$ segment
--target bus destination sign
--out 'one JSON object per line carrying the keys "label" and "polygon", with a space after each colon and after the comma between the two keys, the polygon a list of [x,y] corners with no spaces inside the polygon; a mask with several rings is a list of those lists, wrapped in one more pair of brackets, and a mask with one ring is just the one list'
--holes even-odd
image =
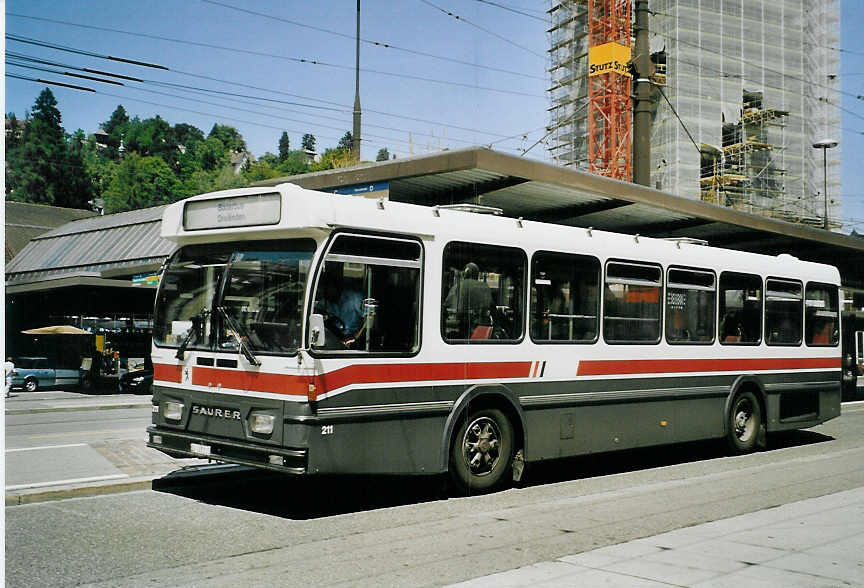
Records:
{"label": "bus destination sign", "polygon": [[196,230],[278,224],[281,217],[281,197],[279,193],[267,193],[187,202],[184,209],[184,217],[183,224],[185,230]]}

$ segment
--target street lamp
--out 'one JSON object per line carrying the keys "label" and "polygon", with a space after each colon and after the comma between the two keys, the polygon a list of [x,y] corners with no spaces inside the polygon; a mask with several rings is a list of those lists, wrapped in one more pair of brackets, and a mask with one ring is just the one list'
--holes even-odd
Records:
{"label": "street lamp", "polygon": [[837,140],[829,139],[823,139],[812,144],[813,149],[814,148],[823,150],[823,184],[824,206],[824,217],[823,228],[828,231],[828,204],[827,181],[827,150],[835,147],[839,144]]}

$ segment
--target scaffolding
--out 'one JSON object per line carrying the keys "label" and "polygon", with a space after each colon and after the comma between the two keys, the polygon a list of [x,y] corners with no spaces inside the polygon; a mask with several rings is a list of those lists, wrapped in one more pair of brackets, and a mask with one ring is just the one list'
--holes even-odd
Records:
{"label": "scaffolding", "polygon": [[[811,147],[814,142],[839,135],[839,54],[834,50],[839,38],[839,0],[804,2],[800,0],[650,0],[651,49],[655,70],[651,80],[661,88],[666,98],[657,97],[651,135],[651,185],[683,197],[699,199],[761,215],[818,226],[823,223],[823,173],[827,176],[830,227],[839,227],[841,148],[827,151],[827,167],[823,170],[822,153]],[[551,83],[547,149],[556,163],[589,170],[589,141],[601,135],[589,129],[589,5],[596,0],[550,0],[549,67]]]}
{"label": "scaffolding", "polygon": [[701,173],[699,182],[702,200],[748,212],[789,220],[797,220],[794,207],[786,198],[786,171],[778,163],[778,154],[783,148],[783,130],[789,111],[763,107],[763,97],[761,93],[744,91],[739,120],[735,123],[722,123],[722,147],[718,148],[703,144],[700,149],[701,155]]}
{"label": "scaffolding", "polygon": [[[839,62],[836,50],[839,15],[839,1],[802,2],[798,0],[651,0],[651,50],[663,56],[666,102],[659,102],[652,130],[652,184],[680,196],[694,198],[773,218],[819,226],[823,223],[822,153],[812,148],[813,142],[838,135]],[[827,179],[830,201],[829,226],[838,227],[840,149],[832,149],[828,154]],[[690,135],[699,147],[694,148]]]}
{"label": "scaffolding", "polygon": [[557,164],[588,169],[588,151],[587,147],[588,127],[588,0],[552,0],[549,12],[552,27],[548,30],[550,44],[548,69],[551,83],[549,90],[550,102],[547,147],[552,158]]}

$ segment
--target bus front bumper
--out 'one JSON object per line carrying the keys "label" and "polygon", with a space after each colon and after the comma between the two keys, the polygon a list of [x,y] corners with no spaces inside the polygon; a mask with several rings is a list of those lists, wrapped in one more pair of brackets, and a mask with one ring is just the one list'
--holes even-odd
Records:
{"label": "bus front bumper", "polygon": [[226,439],[167,430],[154,426],[149,426],[146,446],[159,450],[174,457],[202,458],[268,469],[291,474],[306,474],[308,463],[307,449],[289,449],[274,447],[268,447]]}

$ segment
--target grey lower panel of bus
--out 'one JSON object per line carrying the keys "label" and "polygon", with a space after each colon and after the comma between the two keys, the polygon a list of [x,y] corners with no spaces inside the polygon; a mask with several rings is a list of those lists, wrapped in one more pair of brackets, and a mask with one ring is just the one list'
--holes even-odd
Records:
{"label": "grey lower panel of bus", "polygon": [[[516,426],[525,428],[525,460],[532,461],[724,436],[729,392],[749,382],[763,391],[768,432],[810,427],[840,415],[840,383],[836,372],[811,372],[800,374],[769,374],[751,378],[730,375],[592,380],[560,382],[536,381],[495,386],[450,385],[421,387],[391,387],[350,391],[314,405],[155,387],[153,401],[158,407],[166,398],[185,403],[181,421],[167,421],[160,412],[154,412],[149,446],[178,455],[202,455],[191,448],[205,446],[213,459],[258,466],[293,473],[437,473],[447,470],[447,442],[459,414],[471,408],[463,400],[487,395],[507,395],[520,414]],[[264,412],[276,416],[273,434],[262,435],[251,432],[249,421],[254,412]],[[161,436],[161,443],[154,443],[153,434]]]}

